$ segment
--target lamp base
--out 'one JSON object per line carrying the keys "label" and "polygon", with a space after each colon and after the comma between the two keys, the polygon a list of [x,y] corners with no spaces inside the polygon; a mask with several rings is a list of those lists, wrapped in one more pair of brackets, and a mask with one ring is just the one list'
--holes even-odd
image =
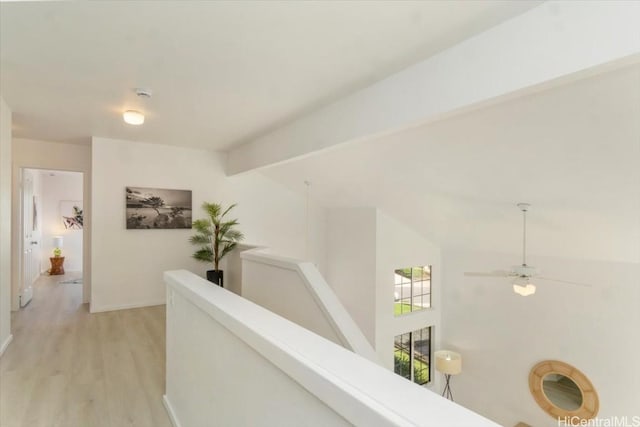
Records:
{"label": "lamp base", "polygon": [[442,396],[454,402],[453,398],[450,385],[450,381],[451,375],[449,374],[444,374],[445,378],[445,385],[444,389],[442,393]]}

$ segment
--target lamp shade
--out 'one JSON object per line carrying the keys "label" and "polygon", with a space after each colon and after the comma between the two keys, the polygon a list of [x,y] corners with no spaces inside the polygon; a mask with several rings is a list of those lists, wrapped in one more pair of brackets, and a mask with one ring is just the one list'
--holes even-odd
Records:
{"label": "lamp shade", "polygon": [[447,350],[442,350],[434,352],[436,362],[435,364],[436,370],[445,374],[454,375],[461,373],[461,356],[459,353]]}
{"label": "lamp shade", "polygon": [[63,246],[63,237],[61,236],[54,236],[52,240],[54,249],[55,248],[62,248]]}

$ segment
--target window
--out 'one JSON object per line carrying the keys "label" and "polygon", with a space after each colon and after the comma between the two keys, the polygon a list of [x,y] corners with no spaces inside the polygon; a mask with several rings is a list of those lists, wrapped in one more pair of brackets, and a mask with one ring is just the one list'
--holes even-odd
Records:
{"label": "window", "polygon": [[395,270],[395,279],[394,296],[395,300],[394,311],[395,316],[398,316],[431,307],[431,266],[418,266],[416,267],[408,267]]}
{"label": "window", "polygon": [[394,348],[394,372],[420,385],[427,384],[430,380],[430,370],[431,352],[430,343],[431,327],[426,327],[419,330],[399,335],[395,337]]}

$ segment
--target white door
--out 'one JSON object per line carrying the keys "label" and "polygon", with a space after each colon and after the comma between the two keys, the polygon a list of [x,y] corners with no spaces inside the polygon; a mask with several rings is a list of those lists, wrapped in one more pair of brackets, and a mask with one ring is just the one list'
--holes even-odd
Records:
{"label": "white door", "polygon": [[34,179],[32,173],[27,170],[23,170],[22,173],[22,231],[23,235],[22,242],[23,247],[22,262],[22,280],[20,294],[20,306],[23,307],[30,301],[33,295],[33,285],[39,274],[39,261],[38,257],[39,251],[39,232],[37,232],[37,210],[36,201],[34,197]]}

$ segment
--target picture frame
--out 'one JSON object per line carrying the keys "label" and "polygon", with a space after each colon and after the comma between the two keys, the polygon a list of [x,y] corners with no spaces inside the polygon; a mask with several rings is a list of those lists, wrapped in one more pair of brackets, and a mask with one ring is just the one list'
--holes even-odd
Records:
{"label": "picture frame", "polygon": [[60,215],[64,228],[68,230],[81,230],[84,226],[84,215],[83,200],[62,200],[60,203]]}
{"label": "picture frame", "polygon": [[126,186],[125,191],[126,217],[126,229],[192,229],[192,190],[166,189]]}

